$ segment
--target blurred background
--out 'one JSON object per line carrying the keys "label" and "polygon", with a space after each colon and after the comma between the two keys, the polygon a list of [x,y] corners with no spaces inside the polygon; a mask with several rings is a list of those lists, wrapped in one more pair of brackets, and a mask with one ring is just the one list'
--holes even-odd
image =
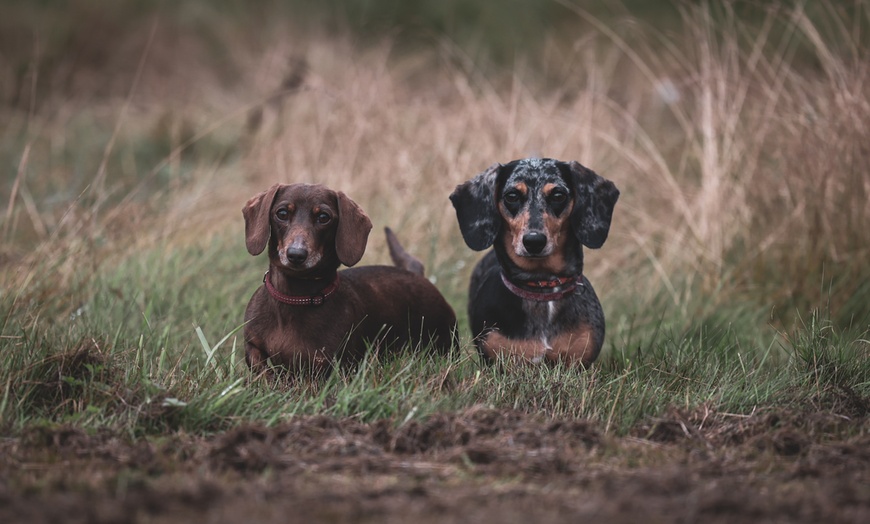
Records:
{"label": "blurred background", "polygon": [[606,307],[612,347],[633,347],[646,330],[667,328],[691,334],[705,325],[730,329],[751,340],[760,333],[789,329],[818,310],[840,329],[867,329],[870,316],[870,103],[868,41],[870,14],[867,1],[741,1],[301,0],[152,2],[141,0],[2,1],[0,21],[0,275],[7,320],[24,326],[91,313],[90,329],[113,332],[146,319],[161,318],[169,332],[208,322],[217,333],[234,329],[265,265],[243,250],[241,207],[247,199],[275,182],[317,182],[343,190],[363,206],[376,223],[363,264],[388,261],[380,228],[391,225],[464,319],[467,275],[478,256],[463,244],[447,197],[454,187],[492,164],[532,155],[579,161],[616,183],[622,192],[609,240],[601,250],[587,254],[587,271]]}

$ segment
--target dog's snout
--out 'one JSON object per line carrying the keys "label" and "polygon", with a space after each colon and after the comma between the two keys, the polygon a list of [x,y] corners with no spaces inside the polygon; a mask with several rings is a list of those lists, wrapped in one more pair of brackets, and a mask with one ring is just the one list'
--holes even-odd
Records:
{"label": "dog's snout", "polygon": [[290,263],[298,265],[304,263],[308,257],[309,253],[307,249],[303,247],[297,246],[291,246],[287,248],[286,253],[287,258]]}
{"label": "dog's snout", "polygon": [[538,232],[530,232],[523,235],[522,239],[523,245],[530,254],[536,255],[541,253],[547,245],[547,238],[545,234]]}

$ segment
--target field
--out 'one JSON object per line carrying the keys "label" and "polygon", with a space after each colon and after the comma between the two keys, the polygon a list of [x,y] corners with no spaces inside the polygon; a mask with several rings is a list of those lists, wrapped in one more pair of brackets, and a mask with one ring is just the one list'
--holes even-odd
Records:
{"label": "field", "polygon": [[[610,522],[870,522],[870,69],[870,5],[867,1],[773,2],[577,2],[393,1],[370,2],[285,0],[172,3],[10,0],[0,7],[0,343],[0,522],[575,522],[584,518]],[[390,225],[458,313],[462,348],[458,356],[437,360],[409,352],[391,360],[366,362],[356,370],[274,384],[252,379],[243,361],[242,315],[269,262],[246,252],[241,208],[248,198],[276,182],[304,182],[339,188],[363,206],[375,224],[362,264],[389,263],[382,228]],[[466,286],[478,254],[463,244],[448,194],[488,165],[529,155],[577,160],[616,183],[621,192],[608,242],[586,255],[586,273],[606,309],[607,337],[602,355],[591,369],[480,365],[466,324]]]}

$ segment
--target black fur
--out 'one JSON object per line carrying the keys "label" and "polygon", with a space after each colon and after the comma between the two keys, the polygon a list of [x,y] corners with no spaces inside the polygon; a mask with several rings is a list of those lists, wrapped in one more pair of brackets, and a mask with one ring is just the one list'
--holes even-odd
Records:
{"label": "black fur", "polygon": [[[561,335],[578,330],[580,326],[592,332],[596,345],[583,360],[584,365],[591,364],[600,351],[605,332],[604,317],[600,303],[589,281],[583,275],[583,247],[600,248],[606,240],[619,192],[614,184],[576,162],[563,162],[551,159],[523,159],[504,164],[495,164],[469,181],[457,187],[450,198],[455,208],[463,238],[470,249],[479,250],[495,247],[475,267],[470,282],[468,311],[472,331],[478,348],[484,357],[483,344],[489,332],[495,331],[511,340],[541,342],[544,346]],[[544,213],[548,213],[552,220],[568,220],[573,234],[561,236],[558,249],[561,267],[545,270],[523,269],[516,262],[537,259],[527,254],[510,253],[503,240],[509,222],[499,211],[499,201],[504,202],[504,210],[513,214],[517,204],[505,202],[503,192],[506,183],[521,183],[527,190],[525,212],[529,214],[528,227],[536,231],[541,228]],[[574,293],[562,299],[549,302],[524,299],[510,291],[501,279],[502,272],[514,283],[577,276],[581,283]],[[549,202],[540,194],[547,185],[569,188],[573,207],[569,217],[561,216],[559,207]],[[553,347],[555,356],[560,349]]]}
{"label": "black fur", "polygon": [[496,181],[501,165],[493,164],[473,179],[460,186],[449,197],[456,210],[461,232],[466,243],[470,248],[478,251],[491,247],[500,229],[500,222],[496,206],[496,199],[495,190],[497,185]]}
{"label": "black fur", "polygon": [[[589,169],[573,160],[567,165],[575,193],[575,207],[571,218],[575,233],[582,244],[589,248],[596,249],[600,248],[605,242],[609,232],[614,207],[619,196],[619,192],[613,183],[601,177]],[[565,163],[559,163],[560,169],[565,170]]]}

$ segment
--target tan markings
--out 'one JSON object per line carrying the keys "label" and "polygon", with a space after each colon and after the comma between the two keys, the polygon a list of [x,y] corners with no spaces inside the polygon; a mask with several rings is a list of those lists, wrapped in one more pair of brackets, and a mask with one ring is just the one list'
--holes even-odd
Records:
{"label": "tan markings", "polygon": [[[565,243],[565,236],[571,234],[569,217],[573,208],[573,201],[570,201],[559,218],[544,212],[544,227],[550,243],[554,248],[552,253],[544,257],[525,257],[518,254],[525,251],[522,241],[523,235],[527,231],[530,218],[528,208],[524,209],[514,217],[510,216],[503,202],[498,202],[498,209],[507,227],[503,229],[502,240],[506,253],[517,267],[527,272],[545,272],[561,274],[566,271]],[[512,187],[524,193],[528,192],[528,186],[521,182]],[[542,190],[547,194],[558,186],[553,183],[547,183]]]}
{"label": "tan markings", "polygon": [[495,359],[501,357],[517,358],[521,360],[528,361],[538,360],[548,352],[542,340],[528,339],[509,339],[497,331],[492,331],[483,339],[482,348],[483,352],[489,357]]}
{"label": "tan markings", "polygon": [[[524,231],[528,228],[529,212],[527,207],[523,208],[516,216],[511,216],[506,207],[503,201],[499,201],[498,208],[504,222],[506,223],[507,227],[503,229],[502,239],[506,252],[513,259],[518,258],[513,255],[519,251],[522,247],[522,238]],[[523,183],[518,183],[512,188],[526,194],[529,188]]]}
{"label": "tan markings", "polygon": [[556,274],[562,274],[566,271],[565,242],[566,236],[571,234],[569,221],[567,218],[570,214],[570,207],[561,217],[554,217],[547,213],[544,217],[544,224],[549,241],[554,247],[553,252],[545,257],[525,257],[517,254],[523,252],[522,237],[527,228],[529,217],[527,210],[510,219],[504,212],[502,215],[508,227],[503,229],[502,239],[506,253],[517,267],[527,272],[546,272]]}
{"label": "tan markings", "polygon": [[503,209],[502,215],[508,227],[506,228],[503,236],[504,246],[508,254],[519,263],[521,258],[514,255],[523,250],[522,241],[523,234],[528,228],[529,214],[528,209],[524,209],[514,217],[510,217]]}
{"label": "tan markings", "polygon": [[533,339],[509,339],[497,331],[492,331],[483,339],[481,349],[490,359],[507,358],[529,363],[541,361],[542,357],[547,361],[554,364],[560,362],[570,366],[577,365],[589,367],[596,358],[600,350],[600,345],[595,339],[592,329],[587,325],[581,324],[571,332],[563,333],[548,341]]}
{"label": "tan markings", "polygon": [[546,232],[554,247],[552,254],[545,259],[542,269],[555,273],[560,273],[565,270],[566,262],[565,247],[567,243],[565,239],[567,236],[572,234],[569,218],[573,205],[571,201],[559,217],[553,216],[549,212],[545,212],[544,217],[544,225]]}
{"label": "tan markings", "polygon": [[291,217],[296,210],[296,204],[293,202],[288,202],[286,205],[282,206],[275,206],[271,209],[271,213],[274,215],[281,207],[285,208],[288,212]]}
{"label": "tan markings", "polygon": [[592,328],[585,324],[579,324],[574,330],[560,334],[551,340],[552,351],[548,352],[546,356],[548,360],[554,363],[560,361],[568,365],[574,365],[581,364],[588,368],[597,357],[600,350],[600,342],[596,340]]}
{"label": "tan markings", "polygon": [[555,253],[546,257],[540,258],[521,257],[508,249],[507,254],[514,263],[518,267],[524,271],[534,273],[538,272],[556,274],[563,274],[566,270],[566,265],[563,252],[560,256]]}

